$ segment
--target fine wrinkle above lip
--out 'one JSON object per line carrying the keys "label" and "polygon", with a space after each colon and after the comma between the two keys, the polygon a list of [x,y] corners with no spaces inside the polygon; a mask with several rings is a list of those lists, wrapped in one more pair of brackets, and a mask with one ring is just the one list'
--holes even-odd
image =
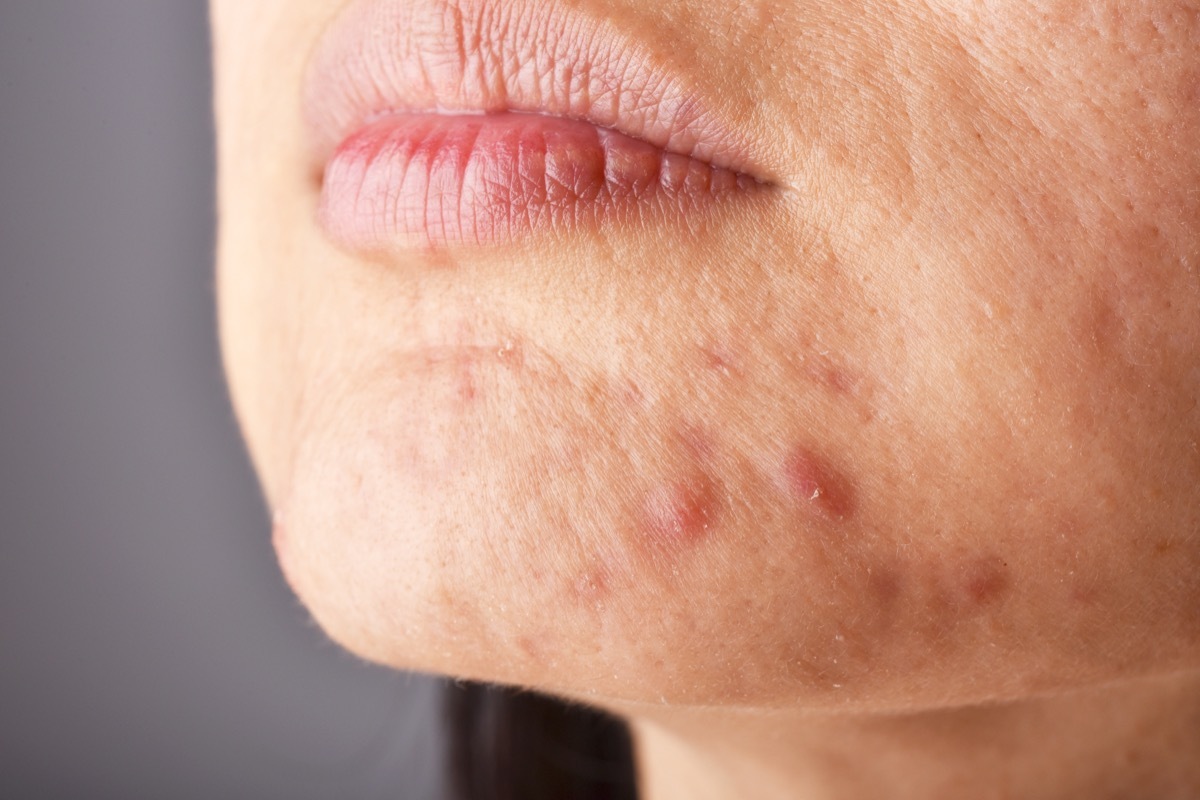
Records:
{"label": "fine wrinkle above lip", "polygon": [[748,177],[760,183],[772,183],[747,155],[748,141],[715,117],[689,82],[670,71],[650,49],[609,20],[590,14],[585,3],[566,8],[556,0],[357,0],[338,16],[323,36],[309,64],[304,85],[304,111],[315,156],[322,164],[343,140],[378,116],[390,113],[537,113],[584,121]]}

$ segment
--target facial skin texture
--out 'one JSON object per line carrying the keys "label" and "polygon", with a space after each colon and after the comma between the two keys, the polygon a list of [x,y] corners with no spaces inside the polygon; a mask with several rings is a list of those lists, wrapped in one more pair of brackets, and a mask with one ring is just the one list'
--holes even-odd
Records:
{"label": "facial skin texture", "polygon": [[[1190,2],[822,3],[797,0],[574,0],[557,4],[603,26],[707,103],[742,140],[763,187],[697,211],[614,218],[591,225],[546,225],[501,243],[401,243],[370,255],[331,241],[317,223],[322,171],[305,128],[304,79],[318,40],[354,2],[326,0],[215,0],[214,7],[221,176],[220,296],[222,333],[234,400],[276,520],[275,541],[286,577],[328,635],[363,657],[392,666],[537,687],[683,728],[688,714],[768,715],[897,712],[936,715],[977,703],[1019,703],[1068,691],[1167,680],[1175,709],[1200,659],[1200,10]],[[471,18],[477,3],[412,0],[430,13]],[[1070,717],[1085,729],[1098,718],[1081,710]]]}

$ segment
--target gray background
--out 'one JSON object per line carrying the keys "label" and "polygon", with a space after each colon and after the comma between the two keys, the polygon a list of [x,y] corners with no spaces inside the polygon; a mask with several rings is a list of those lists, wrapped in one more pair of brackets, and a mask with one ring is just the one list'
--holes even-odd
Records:
{"label": "gray background", "polygon": [[206,7],[197,0],[0,0],[0,798],[421,798],[435,796],[441,754],[433,683],[364,666],[325,641],[285,587],[271,553],[265,512],[239,440],[222,382],[213,321],[213,154]]}

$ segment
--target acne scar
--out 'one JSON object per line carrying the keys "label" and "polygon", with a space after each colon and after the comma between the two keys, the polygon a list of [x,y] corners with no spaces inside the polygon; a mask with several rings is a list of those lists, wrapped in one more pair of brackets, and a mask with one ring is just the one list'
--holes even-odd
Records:
{"label": "acne scar", "polygon": [[871,594],[878,602],[880,606],[886,608],[892,606],[900,596],[902,589],[900,577],[894,569],[883,567],[868,570],[867,585]]}
{"label": "acne scar", "polygon": [[794,500],[801,508],[810,510],[829,520],[842,521],[853,515],[856,504],[855,490],[850,480],[836,469],[823,457],[803,446],[797,446],[786,457],[783,467],[783,476],[788,491]]}
{"label": "acne scar", "polygon": [[1008,592],[1011,582],[1007,564],[996,556],[987,556],[974,559],[965,567],[964,586],[967,597],[976,606],[987,606],[999,601]]}

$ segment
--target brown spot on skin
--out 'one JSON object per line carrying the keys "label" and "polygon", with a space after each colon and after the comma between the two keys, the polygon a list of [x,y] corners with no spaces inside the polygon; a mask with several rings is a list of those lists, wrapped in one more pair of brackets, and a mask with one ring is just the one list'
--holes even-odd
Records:
{"label": "brown spot on skin", "polygon": [[783,476],[789,493],[800,508],[814,512],[820,516],[833,521],[844,521],[853,515],[856,504],[855,491],[852,483],[823,457],[803,446],[797,446],[788,454],[783,466]]}
{"label": "brown spot on skin", "polygon": [[899,576],[895,570],[883,567],[877,567],[868,570],[867,581],[867,587],[871,596],[875,598],[881,608],[888,609],[897,601],[901,592],[901,585]]}
{"label": "brown spot on skin", "polygon": [[1177,543],[1169,539],[1159,539],[1154,546],[1154,552],[1156,556],[1163,556],[1173,551],[1177,548]]}
{"label": "brown spot on skin", "polygon": [[542,662],[542,650],[531,636],[520,636],[517,641],[518,647],[530,661],[537,662]]}
{"label": "brown spot on skin", "polygon": [[711,481],[704,475],[696,475],[686,480],[672,482],[657,488],[647,494],[643,504],[644,530],[650,542],[660,548],[675,549],[694,546],[705,537],[716,520],[717,510],[717,496]]}
{"label": "brown spot on skin", "polygon": [[996,556],[982,556],[970,561],[965,569],[963,585],[967,599],[975,606],[980,607],[989,606],[1003,599],[1010,589],[1011,581],[1007,564]]}

